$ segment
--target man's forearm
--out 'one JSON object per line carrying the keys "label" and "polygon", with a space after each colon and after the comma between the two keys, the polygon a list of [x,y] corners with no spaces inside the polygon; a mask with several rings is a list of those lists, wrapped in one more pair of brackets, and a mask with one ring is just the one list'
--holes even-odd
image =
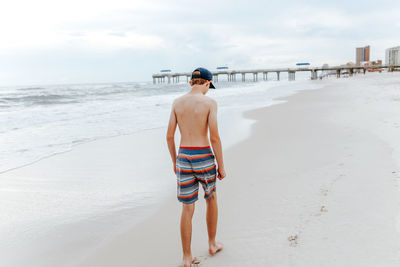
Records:
{"label": "man's forearm", "polygon": [[174,138],[170,139],[172,138],[167,138],[167,141],[168,147],[171,157],[173,164],[176,164],[176,151],[175,142]]}
{"label": "man's forearm", "polygon": [[221,141],[219,138],[214,140],[212,139],[210,140],[211,142],[212,147],[215,155],[218,166],[218,168],[224,168],[223,156],[222,151],[222,146]]}

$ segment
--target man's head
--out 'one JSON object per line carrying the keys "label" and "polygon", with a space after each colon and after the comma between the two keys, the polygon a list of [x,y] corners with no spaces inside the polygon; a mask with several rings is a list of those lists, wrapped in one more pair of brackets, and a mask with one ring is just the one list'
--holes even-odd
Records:
{"label": "man's head", "polygon": [[189,82],[192,87],[196,85],[199,85],[204,89],[202,90],[204,94],[208,91],[209,88],[211,88],[215,89],[214,85],[212,83],[212,73],[206,69],[204,68],[196,68],[192,73],[191,81]]}

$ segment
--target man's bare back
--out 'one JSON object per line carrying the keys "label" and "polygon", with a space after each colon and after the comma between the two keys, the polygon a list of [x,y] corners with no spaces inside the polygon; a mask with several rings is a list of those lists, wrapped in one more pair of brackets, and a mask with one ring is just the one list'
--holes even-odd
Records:
{"label": "man's bare back", "polygon": [[189,93],[176,99],[174,103],[174,110],[176,115],[179,128],[181,136],[180,146],[209,146],[208,129],[208,120],[212,106],[216,104],[215,100],[201,94],[191,94]]}
{"label": "man's bare back", "polygon": [[174,137],[176,127],[179,126],[180,133],[181,135],[180,146],[191,147],[209,146],[211,141],[212,146],[218,166],[218,178],[221,179],[225,177],[225,173],[222,152],[222,146],[218,130],[217,115],[217,104],[215,100],[204,95],[208,91],[207,87],[194,85],[190,92],[176,99],[172,106],[167,134],[167,140],[173,164],[174,172],[176,172],[176,151]]}

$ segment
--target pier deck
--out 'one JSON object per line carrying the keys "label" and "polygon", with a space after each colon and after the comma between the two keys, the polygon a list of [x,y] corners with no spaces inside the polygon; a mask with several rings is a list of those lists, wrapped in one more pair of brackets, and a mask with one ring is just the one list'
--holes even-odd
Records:
{"label": "pier deck", "polygon": [[[276,73],[277,80],[280,80],[280,72],[288,72],[288,80],[295,80],[295,76],[296,72],[310,72],[311,76],[311,79],[318,79],[318,72],[324,71],[329,72],[335,72],[339,79],[343,71],[348,71],[350,76],[357,72],[361,72],[365,74],[369,70],[379,70],[386,69],[390,72],[400,69],[400,65],[373,65],[371,66],[343,66],[321,67],[309,67],[287,68],[251,69],[253,70],[224,70],[212,71],[213,77],[213,82],[218,82],[218,78],[222,75],[226,75],[228,81],[236,82],[236,75],[241,75],[241,79],[243,82],[246,81],[246,74],[253,74],[253,81],[258,81],[258,74],[262,74],[263,80],[268,80],[268,73]],[[191,72],[177,72],[175,73],[161,73],[152,75],[153,79],[153,83],[176,83],[180,82],[180,77],[186,78],[187,83],[191,77]]]}

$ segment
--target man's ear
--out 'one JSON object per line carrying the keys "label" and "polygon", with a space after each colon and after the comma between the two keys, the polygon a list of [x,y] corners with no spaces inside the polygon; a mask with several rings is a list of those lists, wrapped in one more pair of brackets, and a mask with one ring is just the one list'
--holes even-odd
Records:
{"label": "man's ear", "polygon": [[192,81],[189,81],[189,83],[192,87],[193,86],[192,83]]}

